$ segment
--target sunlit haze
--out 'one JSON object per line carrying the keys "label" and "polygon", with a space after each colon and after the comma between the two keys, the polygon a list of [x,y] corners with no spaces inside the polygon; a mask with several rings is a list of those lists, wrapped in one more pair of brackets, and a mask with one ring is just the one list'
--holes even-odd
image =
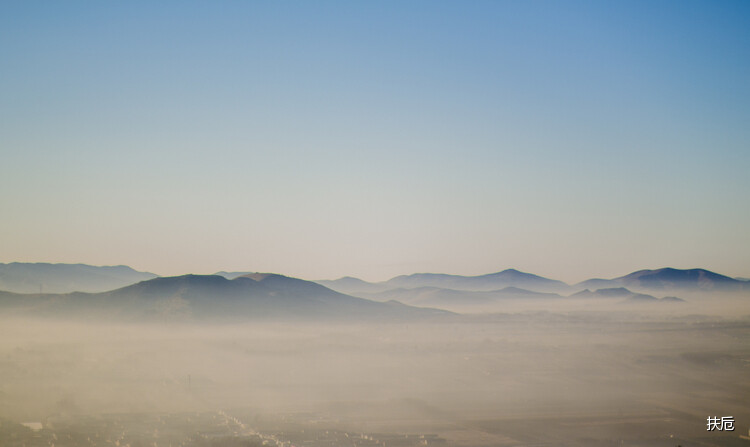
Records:
{"label": "sunlit haze", "polygon": [[238,270],[278,272],[312,280],[350,275],[376,281],[414,272],[442,272],[473,275],[514,268],[570,282],[622,275],[641,268],[705,268],[732,276],[750,276],[750,35],[748,2],[438,2],[3,2],[0,7],[0,262],[53,262],[127,266],[164,275]]}

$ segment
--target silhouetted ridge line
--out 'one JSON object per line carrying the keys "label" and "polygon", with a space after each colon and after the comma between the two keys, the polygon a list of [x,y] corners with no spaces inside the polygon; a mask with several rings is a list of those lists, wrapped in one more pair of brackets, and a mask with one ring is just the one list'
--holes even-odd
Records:
{"label": "silhouetted ridge line", "polygon": [[11,294],[4,296],[1,304],[22,313],[40,315],[96,316],[102,318],[124,319],[133,321],[158,319],[187,320],[222,319],[226,320],[303,318],[308,319],[379,319],[418,318],[450,314],[444,311],[381,303],[342,294],[312,282],[276,274],[250,274],[230,280],[222,276],[189,274],[175,277],[162,277],[144,281],[112,291],[94,294],[76,293],[64,295],[33,295],[20,298]]}
{"label": "silhouetted ridge line", "polygon": [[0,289],[18,293],[67,293],[76,291],[87,292],[101,292],[118,288],[144,280],[158,277],[154,273],[140,272],[124,265],[110,266],[95,266],[83,264],[21,263],[15,262],[7,264],[0,263]]}

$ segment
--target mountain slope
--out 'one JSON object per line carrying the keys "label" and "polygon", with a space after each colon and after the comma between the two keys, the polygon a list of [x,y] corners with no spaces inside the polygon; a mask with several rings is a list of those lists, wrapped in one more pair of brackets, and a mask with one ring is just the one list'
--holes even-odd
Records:
{"label": "mountain slope", "polygon": [[703,269],[689,269],[683,270],[671,268],[662,268],[654,270],[641,270],[613,279],[591,279],[577,284],[572,287],[577,290],[625,287],[637,290],[662,291],[672,290],[693,291],[735,291],[750,290],[750,284],[746,282],[722,275]]}
{"label": "mountain slope", "polygon": [[654,290],[671,289],[725,290],[741,290],[746,284],[735,279],[703,269],[692,269],[682,270],[671,268],[664,268],[655,270],[643,270],[632,273],[616,279],[626,286],[637,287]]}
{"label": "mountain slope", "polygon": [[449,314],[443,311],[410,307],[397,303],[382,303],[344,295],[311,282],[273,274],[250,274],[230,280],[218,275],[191,275],[157,278],[107,292],[94,294],[76,293],[62,295],[46,294],[28,295],[0,294],[0,307],[24,314],[54,316],[75,316],[120,319],[132,321],[153,320],[204,320],[208,319],[237,320],[270,318],[277,319],[301,318],[308,319],[370,319],[415,318]]}
{"label": "mountain slope", "polygon": [[213,274],[214,275],[221,276],[231,280],[241,276],[253,273],[254,272],[233,272],[221,271]]}
{"label": "mountain slope", "polygon": [[355,295],[362,294],[368,294],[382,292],[390,288],[384,283],[372,283],[356,278],[347,276],[334,280],[317,280],[315,282],[331,289],[343,293]]}
{"label": "mountain slope", "polygon": [[68,293],[76,291],[87,292],[100,292],[120,288],[141,281],[158,277],[154,273],[140,272],[124,265],[116,266],[94,266],[83,264],[15,263],[0,264],[0,290],[4,290],[18,293]]}

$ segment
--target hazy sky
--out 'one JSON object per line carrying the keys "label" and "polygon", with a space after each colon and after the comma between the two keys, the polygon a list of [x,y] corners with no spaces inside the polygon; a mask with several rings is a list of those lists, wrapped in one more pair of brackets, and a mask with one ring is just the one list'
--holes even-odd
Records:
{"label": "hazy sky", "polygon": [[148,2],[4,1],[0,11],[0,262],[79,262],[100,265],[123,264],[160,274],[209,273],[219,270],[274,271],[310,279],[352,275],[374,280],[420,271],[480,274],[512,267],[568,281],[617,276],[640,268],[703,267],[732,275],[750,276],[750,1],[574,1]]}

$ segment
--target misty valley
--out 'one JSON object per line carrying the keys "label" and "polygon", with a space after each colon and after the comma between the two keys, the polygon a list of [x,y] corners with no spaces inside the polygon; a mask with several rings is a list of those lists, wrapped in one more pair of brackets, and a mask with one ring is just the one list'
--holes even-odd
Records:
{"label": "misty valley", "polygon": [[[745,282],[706,272],[666,270],[613,279],[570,285],[515,271],[474,277],[412,275],[387,283],[305,281],[280,275],[246,273],[133,278],[134,284],[111,290],[85,290],[87,274],[68,274],[65,285],[39,272],[21,279],[0,269],[0,283],[38,290],[34,277],[50,292],[8,291],[0,294],[0,445],[5,446],[364,446],[750,446],[746,437],[750,423],[750,319]],[[733,416],[735,430],[706,430],[708,416]],[[427,300],[447,306],[419,307]],[[106,286],[99,276],[92,287]]]}
{"label": "misty valley", "polygon": [[750,447],[750,0],[478,0],[0,1],[0,447]]}

